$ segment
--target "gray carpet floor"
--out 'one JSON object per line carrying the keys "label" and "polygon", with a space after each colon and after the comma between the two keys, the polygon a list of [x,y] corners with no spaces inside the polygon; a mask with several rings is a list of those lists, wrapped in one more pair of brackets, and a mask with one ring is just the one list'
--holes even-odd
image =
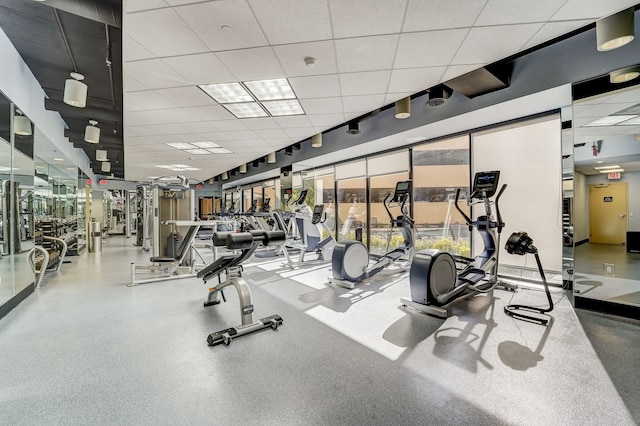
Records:
{"label": "gray carpet floor", "polygon": [[228,303],[203,309],[206,287],[197,278],[128,287],[130,262],[144,263],[149,257],[124,238],[110,238],[101,255],[85,254],[76,258],[0,322],[0,424],[140,424],[373,425],[403,424],[544,425],[631,425],[635,423],[566,298],[557,293],[553,325],[546,327],[514,320],[504,315],[503,306],[509,303],[544,304],[544,293],[522,290],[515,294],[500,292],[458,302],[446,322],[402,307],[398,299],[409,294],[408,279],[388,279],[359,286],[350,291],[325,285],[328,266],[314,266],[291,271],[280,268],[278,260],[247,265],[244,274],[253,291],[256,318],[279,313],[285,322],[277,331],[267,330],[233,340],[231,346],[208,347],[205,340],[208,333],[240,323],[239,307],[233,289],[226,291]]}

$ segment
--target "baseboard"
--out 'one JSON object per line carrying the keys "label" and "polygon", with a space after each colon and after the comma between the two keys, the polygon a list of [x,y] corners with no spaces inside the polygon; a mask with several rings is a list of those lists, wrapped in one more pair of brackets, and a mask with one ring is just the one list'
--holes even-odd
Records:
{"label": "baseboard", "polygon": [[574,247],[575,247],[585,244],[589,242],[589,239],[585,239],[575,243]]}
{"label": "baseboard", "polygon": [[7,301],[7,302],[0,306],[0,319],[7,315],[10,311],[16,307],[32,293],[33,293],[35,287],[33,282],[26,287]]}
{"label": "baseboard", "polygon": [[575,295],[574,307],[576,308],[602,312],[619,316],[636,319],[640,319],[640,307],[632,305],[621,304],[607,301],[582,297]]}

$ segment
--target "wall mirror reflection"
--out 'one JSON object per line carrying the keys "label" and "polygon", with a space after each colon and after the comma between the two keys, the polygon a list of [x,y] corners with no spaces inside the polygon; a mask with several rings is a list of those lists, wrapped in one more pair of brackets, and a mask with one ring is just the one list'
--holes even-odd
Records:
{"label": "wall mirror reflection", "polygon": [[576,101],[573,106],[575,173],[573,187],[573,239],[575,243],[575,265],[574,288],[577,307],[583,299],[596,300],[640,307],[640,196],[640,85],[598,95]]}

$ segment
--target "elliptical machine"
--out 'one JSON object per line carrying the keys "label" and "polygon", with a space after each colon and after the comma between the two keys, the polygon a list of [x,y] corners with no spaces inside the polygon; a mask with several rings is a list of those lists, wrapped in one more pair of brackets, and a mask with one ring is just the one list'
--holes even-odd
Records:
{"label": "elliptical machine", "polygon": [[[414,221],[407,211],[409,198],[412,190],[412,180],[397,182],[393,196],[388,192],[383,202],[390,220],[390,237],[392,229],[396,227],[401,233],[404,241],[401,245],[381,256],[372,266],[368,267],[369,261],[369,252],[363,243],[359,241],[347,241],[337,244],[334,249],[332,257],[332,276],[328,278],[330,283],[344,288],[353,289],[356,284],[379,273],[384,269],[395,263],[405,260],[410,263],[414,253],[414,240],[413,229]],[[401,216],[394,217],[389,208],[395,206],[400,206]],[[390,272],[395,273],[405,272],[409,267],[402,265]]]}
{"label": "elliptical machine", "polygon": [[[500,234],[504,226],[499,208],[499,199],[508,185],[503,184],[498,192],[499,170],[475,173],[472,191],[467,201],[469,206],[482,203],[485,208],[485,214],[480,216],[474,222],[459,206],[460,189],[456,190],[455,207],[465,220],[470,230],[477,229],[484,241],[484,251],[474,258],[468,258],[433,249],[422,250],[415,255],[410,270],[410,281],[411,299],[401,298],[402,304],[431,315],[446,318],[448,314],[447,305],[459,298],[471,294],[490,292],[500,284],[509,289],[516,289],[510,284],[503,283],[498,280],[497,272]],[[497,220],[494,220],[491,205],[495,206]],[[495,195],[495,200],[490,199]]]}

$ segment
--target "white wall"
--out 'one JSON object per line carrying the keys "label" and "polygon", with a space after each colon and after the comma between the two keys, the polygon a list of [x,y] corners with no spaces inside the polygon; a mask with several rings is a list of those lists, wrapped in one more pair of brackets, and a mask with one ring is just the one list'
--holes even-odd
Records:
{"label": "white wall", "polygon": [[586,203],[588,206],[588,196],[586,195],[588,190],[588,185],[595,184],[607,183],[628,182],[628,207],[629,211],[628,224],[628,230],[633,231],[640,232],[640,194],[640,172],[630,173],[625,172],[621,174],[621,179],[609,181],[605,174],[594,175],[586,177],[585,192]]}
{"label": "white wall", "polygon": [[0,28],[0,56],[2,60],[2,70],[0,74],[0,90],[26,114],[36,126],[35,138],[43,138],[49,141],[65,156],[84,171],[90,178],[96,180],[91,168],[89,159],[82,149],[75,148],[64,135],[65,123],[57,112],[47,111],[44,106],[45,93],[36,79],[4,32]]}
{"label": "white wall", "polygon": [[[539,251],[543,267],[548,270],[562,271],[562,192],[561,123],[559,115],[555,114],[542,118],[472,134],[472,172],[495,170],[501,170],[500,183],[509,185],[500,200],[500,207],[505,225],[500,246],[500,262],[507,265],[536,265],[524,256],[509,255],[504,249],[504,243],[513,232],[524,231],[528,233]],[[474,254],[482,245],[480,238],[474,238]],[[474,216],[481,214],[478,209],[474,209]]]}
{"label": "white wall", "polygon": [[588,201],[588,190],[587,177],[579,172],[574,172],[574,179],[573,219],[574,227],[574,239],[575,243],[589,239],[589,224]]}

